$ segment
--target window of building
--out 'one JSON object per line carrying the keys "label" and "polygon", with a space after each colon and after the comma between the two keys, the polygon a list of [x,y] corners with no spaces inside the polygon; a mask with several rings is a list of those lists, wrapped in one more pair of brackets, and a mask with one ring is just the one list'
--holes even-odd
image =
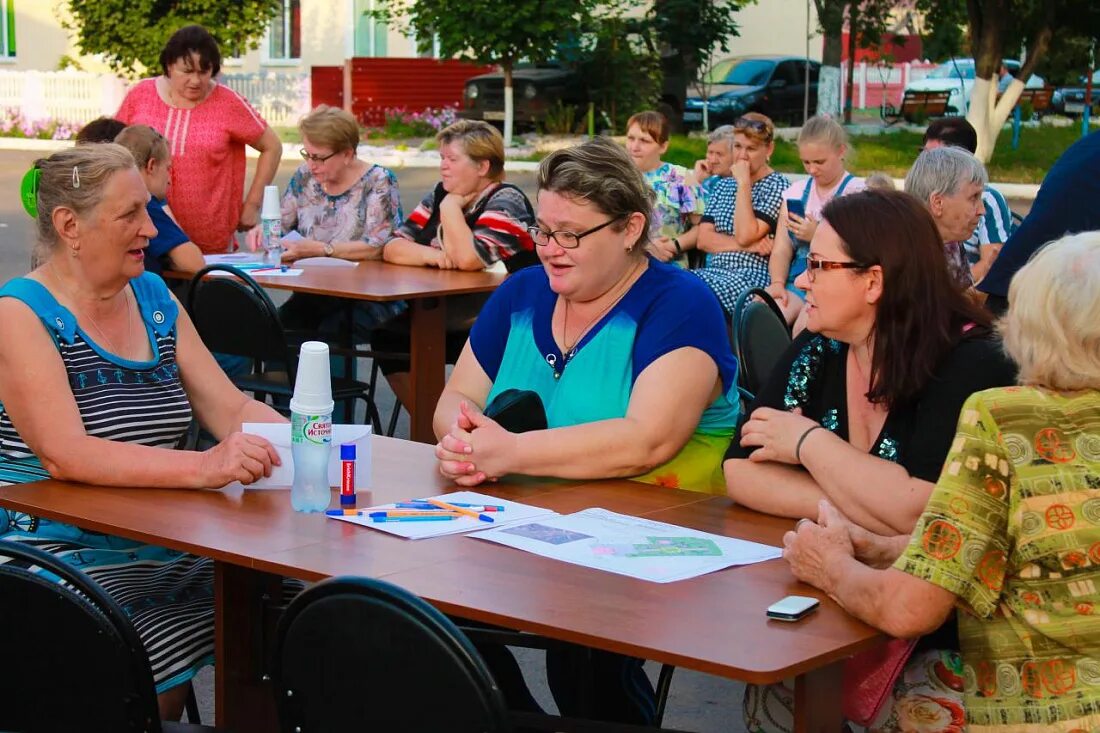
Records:
{"label": "window of building", "polygon": [[383,57],[387,55],[387,44],[388,28],[386,24],[366,14],[378,9],[380,5],[379,0],[354,0],[353,6],[354,18],[354,55],[358,57]]}
{"label": "window of building", "polygon": [[15,17],[14,0],[0,0],[0,58],[14,58],[16,54]]}
{"label": "window of building", "polygon": [[268,60],[298,60],[301,55],[301,23],[300,0],[282,0],[282,10],[275,15],[270,24],[268,35]]}

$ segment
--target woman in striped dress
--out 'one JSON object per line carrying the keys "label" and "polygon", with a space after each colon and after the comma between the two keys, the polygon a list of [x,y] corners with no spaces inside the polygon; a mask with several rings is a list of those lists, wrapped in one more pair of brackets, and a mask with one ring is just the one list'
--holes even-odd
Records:
{"label": "woman in striped dress", "polygon": [[[144,272],[143,251],[155,230],[146,211],[147,191],[130,153],[119,145],[105,144],[64,150],[38,163],[37,223],[41,265],[26,277],[12,279],[0,291],[0,484],[9,484],[51,477],[112,486],[213,489],[236,480],[247,484],[269,473],[279,458],[268,441],[239,432],[242,423],[283,421],[276,412],[236,391],[203,345],[190,321],[159,277]],[[87,573],[120,603],[133,622],[149,653],[163,718],[179,718],[189,681],[198,668],[213,661],[212,562],[204,559],[15,512],[0,510],[0,540],[37,545]],[[206,452],[174,451],[190,422],[193,410],[200,423],[222,441]]]}

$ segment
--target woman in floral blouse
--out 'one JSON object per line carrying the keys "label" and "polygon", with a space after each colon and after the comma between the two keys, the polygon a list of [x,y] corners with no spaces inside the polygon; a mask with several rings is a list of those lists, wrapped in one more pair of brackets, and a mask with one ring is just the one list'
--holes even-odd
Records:
{"label": "woman in floral blouse", "polygon": [[704,201],[700,187],[689,179],[687,168],[662,161],[661,156],[669,150],[670,126],[666,117],[657,111],[642,111],[628,119],[627,152],[656,195],[651,221],[651,229],[655,235],[648,248],[650,254],[664,262],[675,261],[680,264],[686,264],[685,250],[695,249],[698,233],[698,223],[704,209]]}

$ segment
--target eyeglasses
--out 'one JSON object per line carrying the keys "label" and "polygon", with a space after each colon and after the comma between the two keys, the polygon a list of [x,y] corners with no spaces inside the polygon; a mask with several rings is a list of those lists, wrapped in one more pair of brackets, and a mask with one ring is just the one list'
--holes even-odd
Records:
{"label": "eyeglasses", "polygon": [[807,261],[807,267],[806,271],[807,277],[810,282],[816,282],[817,270],[861,269],[865,269],[869,266],[861,263],[850,261],[833,261],[810,257]]}
{"label": "eyeglasses", "polygon": [[302,158],[309,162],[322,163],[335,156],[342,151],[336,151],[324,156],[309,153],[303,148],[300,152]]}
{"label": "eyeglasses", "polygon": [[574,249],[578,247],[582,238],[599,231],[622,219],[621,215],[588,230],[578,233],[563,230],[553,231],[547,231],[536,225],[530,226],[527,231],[535,244],[539,246],[547,246],[551,239],[564,249]]}
{"label": "eyeglasses", "polygon": [[740,117],[734,123],[734,130],[750,130],[765,136],[770,140],[773,134],[770,125],[764,121],[751,118]]}

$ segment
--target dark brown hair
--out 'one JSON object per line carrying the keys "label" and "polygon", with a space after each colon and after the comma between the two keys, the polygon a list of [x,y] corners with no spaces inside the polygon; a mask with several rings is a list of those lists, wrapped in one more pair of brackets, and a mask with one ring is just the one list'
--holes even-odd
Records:
{"label": "dark brown hair", "polygon": [[169,38],[160,55],[160,62],[164,75],[168,77],[168,67],[180,59],[190,60],[191,53],[197,54],[199,62],[199,70],[203,72],[208,71],[215,77],[219,74],[221,61],[220,49],[217,42],[209,32],[201,25],[190,25],[179,29]]}
{"label": "dark brown hair", "polygon": [[76,145],[98,143],[113,142],[116,136],[126,127],[126,123],[118,119],[102,116],[89,122],[80,129],[75,138]]}
{"label": "dark brown hair", "polygon": [[867,267],[878,265],[883,269],[882,296],[877,303],[868,399],[891,410],[915,397],[931,379],[936,368],[963,336],[988,335],[991,317],[957,288],[947,269],[942,240],[931,214],[915,197],[899,191],[869,190],[831,200],[822,211],[822,216],[837,233],[850,259]]}

